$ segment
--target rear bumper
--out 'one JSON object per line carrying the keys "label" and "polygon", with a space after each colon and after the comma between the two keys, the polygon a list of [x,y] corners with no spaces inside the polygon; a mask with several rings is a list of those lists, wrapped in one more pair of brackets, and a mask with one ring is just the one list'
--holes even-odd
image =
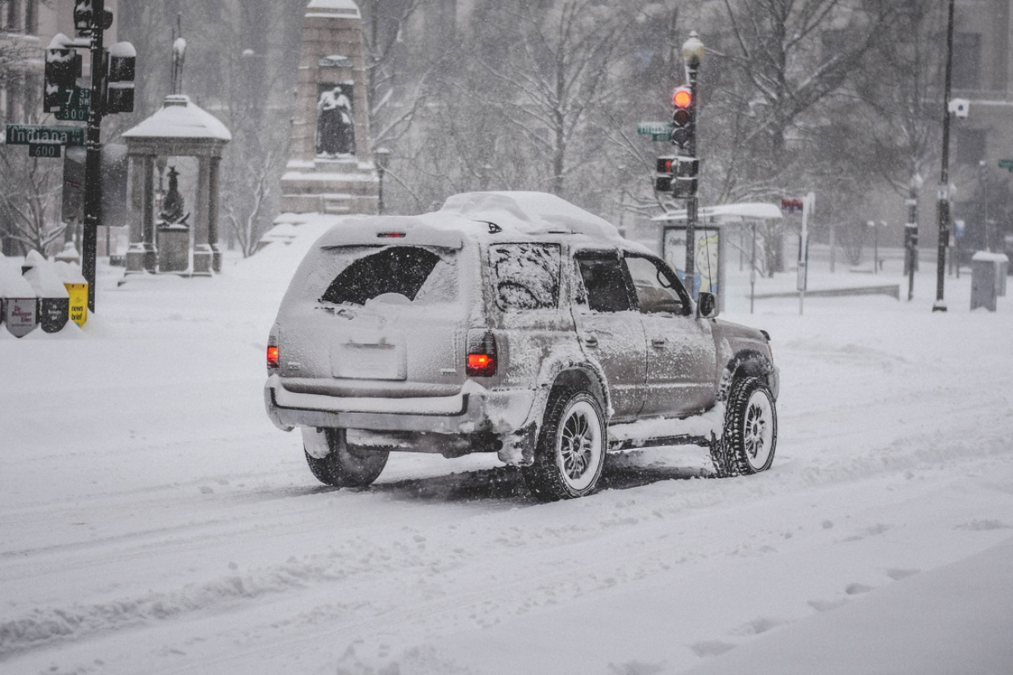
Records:
{"label": "rear bumper", "polygon": [[280,377],[272,374],[266,383],[264,392],[267,415],[278,428],[288,431],[296,427],[339,428],[399,432],[422,432],[452,435],[469,435],[479,432],[490,432],[500,435],[510,434],[524,426],[531,409],[535,393],[524,390],[491,391],[478,386],[467,387],[462,392],[452,396],[404,398],[360,397],[341,397],[293,392],[286,390]]}

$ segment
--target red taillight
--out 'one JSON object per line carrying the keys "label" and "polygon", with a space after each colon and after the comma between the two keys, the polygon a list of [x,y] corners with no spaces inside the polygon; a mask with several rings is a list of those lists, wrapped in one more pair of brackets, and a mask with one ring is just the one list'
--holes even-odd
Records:
{"label": "red taillight", "polygon": [[497,371],[497,349],[495,337],[492,332],[476,332],[469,333],[466,367],[466,375],[471,376],[494,376]]}
{"label": "red taillight", "polygon": [[272,345],[267,347],[267,366],[270,368],[274,368],[278,367],[279,363],[279,350],[277,346]]}

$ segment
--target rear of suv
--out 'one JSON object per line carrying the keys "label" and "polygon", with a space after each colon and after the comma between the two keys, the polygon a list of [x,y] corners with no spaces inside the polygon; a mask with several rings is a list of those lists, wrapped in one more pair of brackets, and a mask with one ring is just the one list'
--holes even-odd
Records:
{"label": "rear of suv", "polygon": [[580,497],[594,490],[610,449],[693,443],[708,447],[719,476],[767,470],[775,453],[778,380],[766,333],[715,319],[714,297],[704,293],[694,302],[669,266],[646,249],[623,239],[612,225],[556,197],[538,193],[469,193],[451,198],[440,211],[420,216],[347,218],[319,239],[300,265],[283,300],[268,340],[268,379],[264,394],[269,417],[282,430],[300,429],[307,462],[318,480],[333,486],[367,486],[380,475],[391,451],[434,452],[453,457],[475,452],[496,452],[504,463],[520,466],[531,492],[544,499]]}

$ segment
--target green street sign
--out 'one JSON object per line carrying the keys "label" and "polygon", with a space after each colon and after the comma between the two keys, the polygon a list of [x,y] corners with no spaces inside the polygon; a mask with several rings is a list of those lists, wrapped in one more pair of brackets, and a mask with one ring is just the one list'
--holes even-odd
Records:
{"label": "green street sign", "polygon": [[84,146],[84,127],[27,125],[7,124],[6,129],[6,144],[11,145],[52,144],[71,146]]}
{"label": "green street sign", "polygon": [[43,142],[45,143],[28,143],[29,153],[29,157],[38,158],[60,158],[62,154],[61,145],[56,143]]}
{"label": "green street sign", "polygon": [[1003,159],[998,161],[999,168],[1006,169],[1011,172],[1013,172],[1013,159]]}
{"label": "green street sign", "polygon": [[674,128],[673,123],[659,122],[642,122],[638,124],[637,131],[638,135],[650,135],[654,136],[665,135],[669,136]]}
{"label": "green street sign", "polygon": [[87,88],[74,87],[72,88],[65,88],[61,87],[59,91],[60,109],[55,112],[55,116],[57,120],[66,121],[87,121],[90,105],[91,90]]}

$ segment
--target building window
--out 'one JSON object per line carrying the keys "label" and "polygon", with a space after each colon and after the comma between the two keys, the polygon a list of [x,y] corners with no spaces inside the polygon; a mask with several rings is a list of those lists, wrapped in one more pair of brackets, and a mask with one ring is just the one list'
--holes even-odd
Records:
{"label": "building window", "polygon": [[968,89],[972,90],[981,88],[980,68],[981,64],[981,35],[977,33],[970,33],[956,32],[953,39],[952,84],[955,89]]}
{"label": "building window", "polygon": [[38,35],[38,3],[34,0],[27,0],[25,7],[25,20],[24,22],[25,32],[30,35]]}
{"label": "building window", "polygon": [[986,130],[982,129],[960,129],[957,133],[956,161],[961,164],[977,166],[980,160],[984,159],[986,148]]}
{"label": "building window", "polygon": [[0,7],[3,11],[2,16],[4,29],[10,32],[17,32],[20,28],[20,4],[19,0],[0,0]]}

